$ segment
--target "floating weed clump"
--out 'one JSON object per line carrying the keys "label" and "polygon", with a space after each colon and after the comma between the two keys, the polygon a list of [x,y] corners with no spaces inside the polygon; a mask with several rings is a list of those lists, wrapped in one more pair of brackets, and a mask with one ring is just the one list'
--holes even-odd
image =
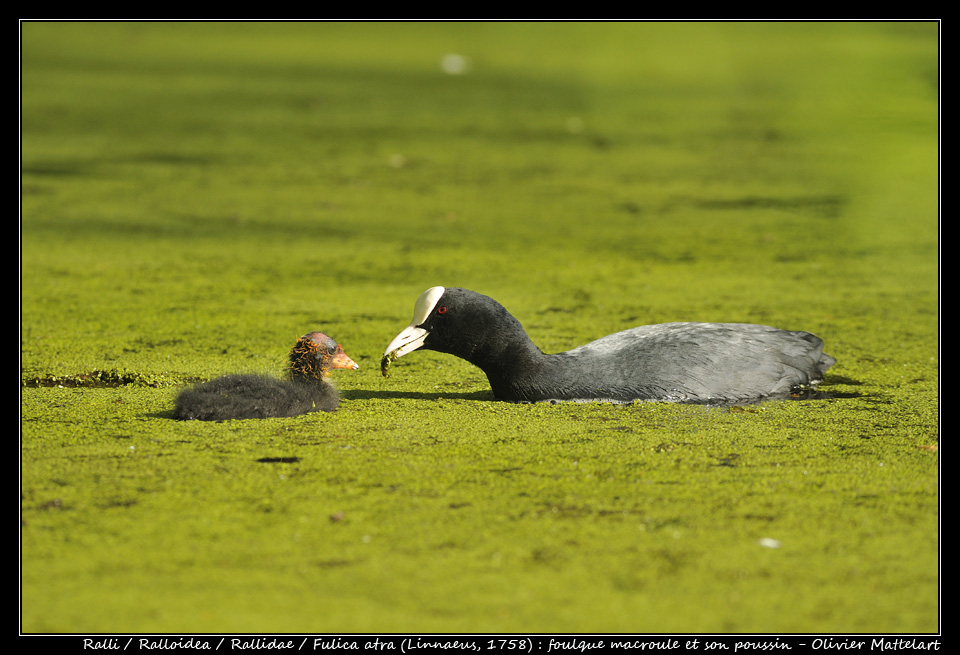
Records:
{"label": "floating weed clump", "polygon": [[164,374],[147,374],[116,369],[93,369],[89,371],[70,375],[49,375],[32,377],[22,381],[22,386],[31,388],[46,387],[94,388],[105,388],[127,386],[127,385],[157,388],[176,386],[199,381],[199,378]]}

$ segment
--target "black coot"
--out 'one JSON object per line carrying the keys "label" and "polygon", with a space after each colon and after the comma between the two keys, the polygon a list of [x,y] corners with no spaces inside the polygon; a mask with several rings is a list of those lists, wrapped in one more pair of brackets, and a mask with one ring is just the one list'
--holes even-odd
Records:
{"label": "black coot", "polygon": [[176,400],[175,417],[184,420],[202,420],[215,421],[235,419],[290,417],[317,411],[333,412],[339,405],[339,394],[329,379],[330,369],[358,369],[358,365],[346,355],[338,343],[323,333],[313,332],[300,338],[290,352],[288,369],[289,379],[284,380],[256,375],[227,375],[195,386],[180,393]]}
{"label": "black coot", "polygon": [[810,333],[750,324],[706,323],[671,323],[632,328],[560,354],[544,354],[533,344],[519,322],[492,298],[464,289],[432,287],[417,299],[412,323],[387,346],[381,367],[385,374],[391,361],[419,348],[451,354],[473,363],[485,372],[496,398],[509,401],[620,401],[650,400],[695,403],[732,403],[788,396],[792,391],[816,385],[836,359],[824,354],[822,340]]}

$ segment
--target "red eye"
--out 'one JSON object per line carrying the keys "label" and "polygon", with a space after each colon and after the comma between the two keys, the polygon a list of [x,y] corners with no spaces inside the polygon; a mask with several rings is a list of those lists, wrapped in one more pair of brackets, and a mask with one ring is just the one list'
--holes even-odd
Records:
{"label": "red eye", "polygon": [[447,312],[447,308],[444,306],[442,306],[437,309],[437,313],[443,315],[441,314],[445,314]]}

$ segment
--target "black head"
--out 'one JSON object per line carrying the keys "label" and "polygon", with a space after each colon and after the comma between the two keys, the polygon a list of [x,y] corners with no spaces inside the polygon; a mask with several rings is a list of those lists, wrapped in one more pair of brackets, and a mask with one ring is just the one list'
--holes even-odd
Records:
{"label": "black head", "polygon": [[478,293],[460,288],[433,287],[422,294],[416,303],[413,322],[393,340],[384,353],[384,360],[395,359],[419,348],[423,348],[454,355],[480,365],[483,359],[510,346],[527,339],[521,325],[505,308],[493,299]]}
{"label": "black head", "polygon": [[515,324],[519,325],[500,303],[487,296],[461,288],[447,288],[421,326],[429,332],[422,346],[428,349],[451,354],[469,360],[477,349],[482,345],[502,338],[504,330],[508,330]]}

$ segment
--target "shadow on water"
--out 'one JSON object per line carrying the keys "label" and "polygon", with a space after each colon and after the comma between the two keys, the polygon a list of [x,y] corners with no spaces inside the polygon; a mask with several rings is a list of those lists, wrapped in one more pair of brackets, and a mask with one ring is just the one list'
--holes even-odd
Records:
{"label": "shadow on water", "polygon": [[[707,406],[725,408],[756,405],[769,402],[786,401],[810,401],[840,399],[850,399],[864,397],[863,393],[852,391],[834,391],[821,389],[819,385],[811,387],[798,387],[785,394],[767,396],[751,400],[743,400],[732,402],[715,402],[693,403],[687,404],[701,404]],[[841,376],[828,375],[824,380],[823,385],[835,385],[860,386],[863,382]]]}
{"label": "shadow on water", "polygon": [[351,390],[349,391],[341,391],[341,398],[348,400],[378,400],[401,399],[430,400],[450,400],[454,399],[463,400],[498,401],[492,391],[456,392],[425,392],[391,391]]}
{"label": "shadow on water", "polygon": [[[160,382],[136,373],[94,370],[71,376],[51,376],[30,378],[20,381],[23,387],[112,388],[133,385],[157,387],[170,386],[167,380]],[[465,392],[447,391],[421,392],[413,391],[355,390],[341,391],[341,398],[348,401],[375,400],[465,400],[495,402],[510,402],[514,404],[538,404],[521,402],[501,401],[496,398],[491,390]],[[719,407],[749,406],[774,401],[809,401],[858,398],[864,395],[858,392],[822,390],[818,387],[795,389],[790,394],[729,402],[682,402],[677,403]],[[562,401],[541,401],[546,404],[601,402],[623,405],[660,401]],[[839,384],[858,387],[862,382],[839,376],[828,376],[827,384]],[[147,415],[157,418],[174,418],[173,410],[165,410]],[[192,378],[185,378],[179,382],[193,383],[199,380]]]}
{"label": "shadow on water", "polygon": [[[494,396],[492,391],[456,392],[370,391],[366,390],[353,390],[340,393],[344,400],[398,400],[402,399],[423,400],[469,400],[495,402],[505,402],[511,404],[584,404],[590,402],[596,402],[623,405],[669,401],[646,400],[628,401],[630,402],[604,400],[590,401],[569,401],[553,400],[530,403],[526,402],[502,401]],[[799,389],[780,396],[768,396],[751,400],[741,400],[733,402],[678,402],[675,404],[701,405],[715,407],[726,407],[752,405],[773,401],[807,401],[857,398],[863,395],[857,392],[838,392],[826,391],[815,388]]]}
{"label": "shadow on water", "polygon": [[752,400],[745,400],[728,403],[701,403],[709,406],[720,407],[726,407],[750,405],[754,405],[774,401],[810,401],[836,399],[841,399],[860,398],[862,394],[855,392],[839,392],[823,391],[816,388],[804,389],[796,389],[788,394],[776,396],[768,396]]}

